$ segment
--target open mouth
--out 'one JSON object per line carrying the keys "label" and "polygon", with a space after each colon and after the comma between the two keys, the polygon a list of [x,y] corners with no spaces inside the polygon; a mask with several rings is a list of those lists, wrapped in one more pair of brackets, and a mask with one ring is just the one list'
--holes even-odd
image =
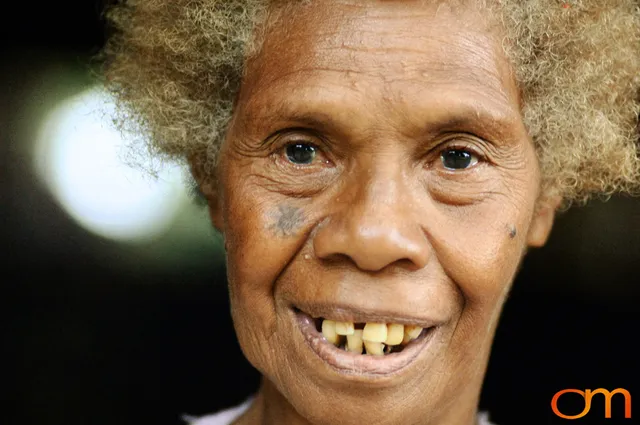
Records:
{"label": "open mouth", "polygon": [[324,317],[313,317],[297,308],[293,308],[294,313],[301,331],[311,349],[323,360],[335,369],[348,373],[379,375],[387,375],[398,371],[412,362],[427,344],[437,326],[422,327],[416,324],[404,323],[386,323],[382,320],[372,321],[347,321]]}

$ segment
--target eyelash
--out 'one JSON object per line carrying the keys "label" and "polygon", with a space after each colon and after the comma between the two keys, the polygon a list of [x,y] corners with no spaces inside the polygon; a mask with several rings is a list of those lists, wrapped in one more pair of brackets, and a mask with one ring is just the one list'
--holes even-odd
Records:
{"label": "eyelash", "polygon": [[455,150],[458,151],[463,151],[471,154],[478,158],[478,162],[487,162],[487,157],[480,150],[474,147],[470,146],[470,144],[457,142],[453,142],[450,140],[444,142],[435,148],[435,151],[439,157],[443,152]]}

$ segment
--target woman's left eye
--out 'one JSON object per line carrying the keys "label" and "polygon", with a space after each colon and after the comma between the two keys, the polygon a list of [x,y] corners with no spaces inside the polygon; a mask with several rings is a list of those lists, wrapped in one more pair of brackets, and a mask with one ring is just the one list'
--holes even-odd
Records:
{"label": "woman's left eye", "polygon": [[286,146],[285,151],[288,160],[292,163],[298,165],[307,165],[312,164],[317,155],[317,148],[313,145],[305,143],[294,143]]}
{"label": "woman's left eye", "polygon": [[472,167],[478,163],[478,157],[467,150],[461,149],[445,149],[440,155],[441,162],[446,170],[463,170]]}

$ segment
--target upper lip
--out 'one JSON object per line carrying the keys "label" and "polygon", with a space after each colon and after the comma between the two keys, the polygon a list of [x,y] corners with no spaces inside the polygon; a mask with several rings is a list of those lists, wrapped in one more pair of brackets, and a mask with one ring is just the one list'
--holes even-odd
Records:
{"label": "upper lip", "polygon": [[302,312],[310,316],[315,319],[320,318],[343,322],[364,323],[393,323],[428,328],[440,325],[445,321],[423,315],[409,315],[405,312],[401,312],[396,310],[390,310],[370,309],[356,306],[335,304],[314,304],[293,304],[293,308]]}

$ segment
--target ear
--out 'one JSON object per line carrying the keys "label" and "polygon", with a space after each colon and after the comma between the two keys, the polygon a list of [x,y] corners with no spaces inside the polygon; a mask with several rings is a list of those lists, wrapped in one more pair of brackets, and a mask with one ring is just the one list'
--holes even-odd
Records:
{"label": "ear", "polygon": [[531,223],[527,237],[527,246],[535,248],[541,247],[546,244],[555,220],[556,213],[562,201],[562,197],[558,196],[554,196],[550,197],[545,197],[539,200]]}
{"label": "ear", "polygon": [[215,174],[206,172],[203,161],[198,159],[194,156],[189,158],[189,162],[191,173],[201,193],[206,199],[208,207],[210,219],[213,226],[221,233],[223,228],[222,212],[220,192],[217,183],[218,180]]}

